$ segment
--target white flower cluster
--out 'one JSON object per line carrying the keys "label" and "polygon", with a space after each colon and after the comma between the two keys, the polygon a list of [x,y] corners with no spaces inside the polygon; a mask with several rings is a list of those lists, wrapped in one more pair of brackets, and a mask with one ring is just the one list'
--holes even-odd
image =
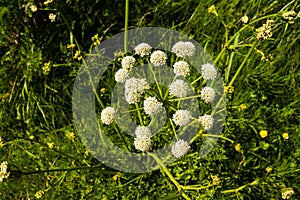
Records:
{"label": "white flower cluster", "polygon": [[181,76],[185,77],[185,76],[189,75],[190,70],[189,68],[189,64],[185,61],[179,61],[175,63],[174,62],[173,68],[174,66],[174,70],[173,70],[176,76]]}
{"label": "white flower cluster", "polygon": [[217,71],[215,67],[211,64],[207,63],[207,64],[202,65],[201,69],[201,73],[202,77],[206,80],[213,80],[215,79],[217,75]]}
{"label": "white flower cluster", "polygon": [[106,107],[106,108],[102,110],[101,115],[101,120],[104,124],[109,125],[113,122],[114,122],[116,118],[115,119],[116,112],[114,108],[112,107]]}
{"label": "white flower cluster", "polygon": [[141,43],[134,48],[134,49],[137,55],[140,55],[142,57],[150,55],[152,47],[148,44],[146,43]]}
{"label": "white flower cluster", "polygon": [[201,99],[205,101],[207,104],[210,103],[214,100],[215,96],[215,92],[213,88],[207,86],[203,88],[202,87],[201,94]]}
{"label": "white flower cluster", "polygon": [[175,81],[169,86],[170,94],[180,98],[186,97],[187,94],[189,90],[188,84],[184,81],[180,79],[178,79]]}
{"label": "white flower cluster", "polygon": [[133,104],[139,102],[140,100],[141,95],[148,89],[150,88],[149,84],[147,82],[145,77],[144,79],[138,78],[130,78],[125,81],[125,97],[126,101],[130,104]]}
{"label": "white flower cluster", "polygon": [[176,54],[177,57],[190,57],[194,55],[196,51],[196,48],[194,44],[190,42],[186,42],[180,41],[176,43],[172,48],[171,52]]}
{"label": "white flower cluster", "polygon": [[144,104],[144,109],[146,114],[149,115],[155,115],[159,113],[163,110],[163,103],[159,102],[156,98],[157,97],[147,97],[149,98],[145,99]]}
{"label": "white flower cluster", "polygon": [[164,52],[160,50],[157,50],[153,52],[150,57],[150,61],[155,67],[160,66],[165,64],[167,60],[167,56]]}
{"label": "white flower cluster", "polygon": [[122,68],[118,70],[115,74],[115,78],[116,82],[120,83],[124,83],[126,79],[127,77],[128,79],[129,74],[128,70]]}
{"label": "white flower cluster", "polygon": [[172,119],[175,124],[182,127],[182,126],[186,126],[187,125],[191,122],[192,118],[192,117],[189,111],[187,110],[177,110],[173,115]]}
{"label": "white flower cluster", "polygon": [[132,56],[125,56],[122,60],[121,62],[122,66],[123,69],[127,70],[131,68],[132,68],[136,61],[136,59]]}
{"label": "white flower cluster", "polygon": [[152,136],[151,132],[149,128],[144,126],[138,126],[135,131],[136,138],[135,136],[134,140],[134,144],[136,149],[141,151],[144,152],[151,150],[151,136]]}
{"label": "white flower cluster", "polygon": [[181,139],[177,141],[172,147],[171,151],[174,157],[175,156],[177,158],[184,156],[189,150],[190,148],[190,146],[187,141],[185,141]]}
{"label": "white flower cluster", "polygon": [[9,177],[10,173],[9,171],[8,173],[8,163],[6,160],[5,162],[1,163],[0,168],[1,169],[0,174],[0,181],[1,183],[4,179]]}
{"label": "white flower cluster", "polygon": [[212,128],[214,121],[213,117],[209,115],[205,115],[207,114],[204,115],[199,117],[199,119],[198,119],[201,124],[201,125],[203,129],[204,130],[206,131]]}

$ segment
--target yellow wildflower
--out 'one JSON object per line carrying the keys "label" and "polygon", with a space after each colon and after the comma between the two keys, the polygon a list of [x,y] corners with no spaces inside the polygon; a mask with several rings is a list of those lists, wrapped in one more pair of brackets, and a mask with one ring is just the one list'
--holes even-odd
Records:
{"label": "yellow wildflower", "polygon": [[288,199],[295,193],[293,188],[289,187],[290,188],[285,188],[282,192],[282,198],[284,199]]}
{"label": "yellow wildflower", "polygon": [[0,135],[0,147],[3,147],[4,145],[2,137]]}
{"label": "yellow wildflower", "polygon": [[43,68],[42,66],[43,74],[47,75],[50,71],[50,61],[46,63],[45,62]]}
{"label": "yellow wildflower", "polygon": [[29,139],[33,140],[35,138],[32,134],[29,138]]}
{"label": "yellow wildflower", "polygon": [[247,17],[246,15],[242,17],[241,20],[242,22],[246,24],[246,22],[247,24],[249,19],[248,16]]}
{"label": "yellow wildflower", "polygon": [[55,21],[56,15],[57,14],[50,13],[49,16],[50,21],[53,22]]}
{"label": "yellow wildflower", "polygon": [[48,142],[47,142],[48,147],[51,149],[52,149],[54,145],[53,141],[52,143]]}
{"label": "yellow wildflower", "polygon": [[224,87],[225,93],[230,93],[230,94],[234,92],[234,86],[226,86]]}
{"label": "yellow wildflower", "polygon": [[267,137],[268,135],[268,131],[266,130],[261,130],[259,133],[260,137],[263,138]]}
{"label": "yellow wildflower", "polygon": [[242,151],[241,150],[241,146],[239,142],[238,144],[235,145],[235,150],[238,152]]}
{"label": "yellow wildflower", "polygon": [[38,199],[42,198],[43,194],[44,196],[44,191],[40,190],[35,193],[35,197]]}
{"label": "yellow wildflower", "polygon": [[290,24],[294,23],[294,16],[296,16],[296,12],[294,11],[290,11],[283,13],[283,15],[282,15],[284,19],[287,19]]}
{"label": "yellow wildflower", "polygon": [[44,6],[45,5],[49,4],[53,2],[53,0],[48,0],[44,2]]}
{"label": "yellow wildflower", "polygon": [[81,51],[77,50],[75,53],[74,57],[72,58],[80,60],[82,59]]}
{"label": "yellow wildflower", "polygon": [[67,49],[74,48],[75,46],[75,44],[73,43],[71,44],[67,44]]}
{"label": "yellow wildflower", "polygon": [[30,8],[32,12],[36,12],[37,10],[37,6],[35,5],[31,5]]}
{"label": "yellow wildflower", "polygon": [[258,40],[262,40],[267,39],[271,37],[272,37],[271,27],[274,21],[275,20],[267,20],[267,22],[260,27],[261,28],[256,29],[257,34],[256,37]]}
{"label": "yellow wildflower", "polygon": [[264,170],[268,171],[266,172],[269,173],[273,170],[272,167],[268,167]]}
{"label": "yellow wildflower", "polygon": [[287,133],[283,133],[282,136],[284,140],[290,139],[289,138],[289,134]]}
{"label": "yellow wildflower", "polygon": [[241,111],[245,110],[247,107],[245,104],[241,104],[238,109]]}
{"label": "yellow wildflower", "polygon": [[100,45],[100,41],[98,35],[99,34],[96,34],[91,38],[93,42],[93,45],[97,46],[95,45]]}
{"label": "yellow wildflower", "polygon": [[216,15],[217,17],[218,15],[218,14],[214,5],[213,5],[208,8],[208,12]]}
{"label": "yellow wildflower", "polygon": [[67,131],[66,134],[66,138],[67,136],[70,140],[74,140],[75,136],[74,132],[71,132]]}
{"label": "yellow wildflower", "polygon": [[213,185],[219,185],[220,184],[220,180],[219,177],[212,175],[211,176],[213,183]]}
{"label": "yellow wildflower", "polygon": [[118,173],[117,174],[113,176],[113,180],[116,181],[118,181],[116,180],[122,176],[120,175],[122,174]]}

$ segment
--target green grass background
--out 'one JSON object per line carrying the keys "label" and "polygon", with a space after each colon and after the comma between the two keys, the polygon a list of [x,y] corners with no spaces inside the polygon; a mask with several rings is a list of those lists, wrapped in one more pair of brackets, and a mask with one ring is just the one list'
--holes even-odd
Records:
{"label": "green grass background", "polygon": [[[74,59],[75,51],[80,49],[83,56],[93,47],[91,37],[98,33],[102,41],[124,30],[125,10],[125,1],[107,0],[57,0],[45,6],[42,1],[24,0],[1,0],[0,7],[0,133],[5,145],[0,150],[0,162],[8,161],[11,173],[9,178],[0,183],[0,199],[35,199],[37,191],[45,191],[40,199],[182,199],[180,193],[164,173],[158,170],[151,173],[141,174],[127,174],[109,169],[87,153],[73,126],[71,98],[73,82],[82,62]],[[300,108],[299,104],[300,98],[300,41],[299,16],[292,25],[282,17],[283,12],[291,10],[300,13],[299,1],[235,0],[218,1],[206,0],[161,0],[151,1],[131,0],[129,4],[129,28],[154,26],[168,28],[188,35],[202,45],[208,54],[214,59],[218,58],[216,65],[228,86],[250,49],[247,45],[256,43],[255,31],[268,19],[275,20],[272,29],[273,36],[267,40],[259,41],[234,82],[234,92],[227,95],[227,120],[222,134],[234,142],[219,139],[214,149],[207,157],[199,159],[197,153],[197,144],[192,146],[193,151],[183,158],[167,167],[181,185],[200,185],[205,188],[198,190],[189,190],[185,193],[192,199],[281,199],[281,192],[290,187],[296,192],[290,199],[300,199]],[[249,17],[249,23],[264,17],[241,31],[234,49],[225,48],[226,42],[245,26],[240,20],[245,14]],[[107,89],[100,94],[104,99],[109,97],[111,81],[100,87]],[[218,17],[208,12],[208,8],[214,4],[218,13]],[[220,184],[209,186],[212,182],[211,176],[219,176]],[[43,65],[50,62],[50,73],[43,73]],[[258,133],[263,129],[268,130],[268,136],[262,139]],[[48,17],[51,12],[57,14],[55,22],[50,22]],[[38,11],[32,12],[29,7],[32,3],[37,5]],[[75,43],[75,38],[77,42],[75,49],[67,49],[68,44]],[[288,141],[281,138],[284,131],[290,135]],[[65,135],[75,132],[75,139],[70,139]],[[248,107],[244,110],[238,109],[242,103]],[[235,147],[239,143],[242,151],[237,152]],[[269,60],[262,60],[262,52]],[[266,167],[272,167],[271,173],[266,171]],[[31,173],[27,172],[46,171],[42,173]],[[224,75],[228,72],[228,80]]]}

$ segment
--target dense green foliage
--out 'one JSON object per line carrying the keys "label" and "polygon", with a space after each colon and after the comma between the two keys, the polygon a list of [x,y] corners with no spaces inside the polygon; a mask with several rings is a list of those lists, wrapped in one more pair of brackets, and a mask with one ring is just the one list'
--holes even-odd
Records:
{"label": "dense green foliage", "polygon": [[[200,141],[192,144],[192,151],[178,161],[167,166],[170,172],[181,185],[199,185],[198,190],[183,190],[192,199],[280,199],[285,190],[293,187],[294,193],[290,199],[300,199],[300,71],[300,5],[297,1],[235,0],[225,1],[183,0],[173,1],[169,0],[145,1],[129,1],[129,28],[154,26],[167,28],[184,33],[200,43],[216,62],[225,82],[225,86],[233,86],[234,90],[227,93],[227,119],[222,135],[211,153],[206,157],[199,159],[197,152]],[[162,169],[144,174],[129,174],[118,172],[103,165],[87,152],[80,140],[73,125],[72,106],[72,95],[73,83],[82,60],[77,51],[84,57],[94,47],[93,43],[101,42],[124,30],[125,13],[125,1],[91,0],[56,0],[48,4],[31,0],[4,0],[0,5],[0,124],[0,132],[4,146],[0,145],[0,162],[8,161],[10,176],[0,183],[0,199],[32,199],[40,197],[44,199],[184,199]],[[274,20],[272,27],[272,37],[265,40],[256,40],[256,30],[268,20]],[[99,93],[104,99],[109,98],[113,80],[109,80],[99,87]],[[296,12],[293,23],[283,17],[284,13],[292,10]],[[214,4],[218,15],[207,11]],[[268,130],[268,135],[262,138],[259,133],[262,130]],[[241,18],[246,15],[250,18],[247,24],[243,23]],[[56,14],[56,18],[52,23],[49,17],[50,13]],[[33,13],[32,5],[37,5],[37,10]],[[288,133],[289,139],[283,137],[282,133]],[[98,33],[98,39],[90,39]]]}

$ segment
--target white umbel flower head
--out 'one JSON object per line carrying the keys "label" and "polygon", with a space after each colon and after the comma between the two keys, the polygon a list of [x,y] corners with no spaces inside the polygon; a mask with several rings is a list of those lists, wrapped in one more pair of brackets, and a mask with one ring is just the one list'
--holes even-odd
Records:
{"label": "white umbel flower head", "polygon": [[122,59],[121,64],[122,64],[122,68],[128,70],[126,69],[132,68],[134,64],[136,61],[136,59],[132,56],[126,56]]}
{"label": "white umbel flower head", "polygon": [[150,57],[150,61],[156,68],[156,66],[160,66],[165,64],[167,59],[167,55],[162,51],[161,50],[157,50],[153,52]]}
{"label": "white umbel flower head", "polygon": [[128,70],[122,68],[118,70],[115,74],[115,78],[116,82],[120,83],[124,83],[129,74],[128,71]]}
{"label": "white umbel flower head", "polygon": [[129,78],[131,79],[126,79],[125,84],[125,98],[128,103],[131,104],[139,102],[140,100],[141,95],[148,89],[150,88],[149,84],[147,82],[145,77],[144,79],[138,78]]}
{"label": "white umbel flower head", "polygon": [[178,158],[183,156],[189,151],[190,147],[187,141],[185,141],[181,139],[177,141],[172,147],[171,151],[174,157]]}
{"label": "white umbel flower head", "polygon": [[156,98],[157,97],[148,97],[144,102],[144,110],[147,115],[155,115],[157,114],[163,110],[163,103],[159,102]]}
{"label": "white umbel flower head", "polygon": [[135,131],[135,134],[137,138],[149,137],[150,138],[152,136],[151,131],[148,127],[144,126],[138,126]]}
{"label": "white umbel flower head", "polygon": [[191,116],[189,111],[187,110],[177,110],[175,114],[174,113],[172,119],[175,124],[181,126],[181,127],[184,126],[188,125],[192,120],[192,116]]}
{"label": "white umbel flower head", "polygon": [[188,75],[189,75],[190,70],[189,68],[189,64],[185,61],[179,61],[175,63],[174,62],[173,68],[174,66],[174,70],[173,70],[176,76],[184,76],[184,77]]}
{"label": "white umbel flower head", "polygon": [[172,83],[169,87],[170,90],[170,94],[175,96],[181,98],[186,96],[189,90],[188,84],[184,81],[180,79],[178,79]]}
{"label": "white umbel flower head", "polygon": [[152,136],[151,132],[149,128],[145,126],[138,126],[135,131],[135,134],[136,136],[134,140],[134,144],[136,149],[145,152],[151,150],[151,136]]}
{"label": "white umbel flower head", "polygon": [[104,109],[103,109],[101,113],[101,120],[104,124],[109,125],[113,122],[114,122],[116,118],[115,119],[116,112],[114,108],[112,107],[108,107]]}
{"label": "white umbel flower head", "polygon": [[204,130],[206,131],[212,128],[214,121],[213,117],[209,115],[205,115],[207,114],[204,115],[199,117],[199,119],[198,119],[201,124],[201,125],[203,129]]}
{"label": "white umbel flower head", "polygon": [[0,166],[1,171],[0,172],[0,181],[1,183],[4,179],[9,177],[10,173],[9,171],[8,173],[8,162],[6,161],[4,162],[2,162]]}
{"label": "white umbel flower head", "polygon": [[207,63],[208,64],[203,64],[201,68],[201,72],[202,76],[205,80],[213,80],[215,79],[217,75],[217,71],[215,67],[211,64]]}
{"label": "white umbel flower head", "polygon": [[141,43],[134,48],[134,49],[137,55],[140,55],[142,57],[150,55],[152,47],[148,44],[146,43]]}
{"label": "white umbel flower head", "polygon": [[207,86],[203,88],[202,87],[201,94],[201,99],[205,101],[206,104],[207,102],[207,104],[212,102],[214,100],[215,96],[215,90],[212,88]]}
{"label": "white umbel flower head", "polygon": [[151,150],[151,138],[149,137],[144,137],[140,138],[134,138],[134,144],[136,149],[142,151],[142,152],[146,152]]}
{"label": "white umbel flower head", "polygon": [[194,44],[190,42],[186,42],[180,41],[176,43],[172,48],[171,52],[175,53],[177,57],[190,57],[194,55],[196,51],[196,48]]}

